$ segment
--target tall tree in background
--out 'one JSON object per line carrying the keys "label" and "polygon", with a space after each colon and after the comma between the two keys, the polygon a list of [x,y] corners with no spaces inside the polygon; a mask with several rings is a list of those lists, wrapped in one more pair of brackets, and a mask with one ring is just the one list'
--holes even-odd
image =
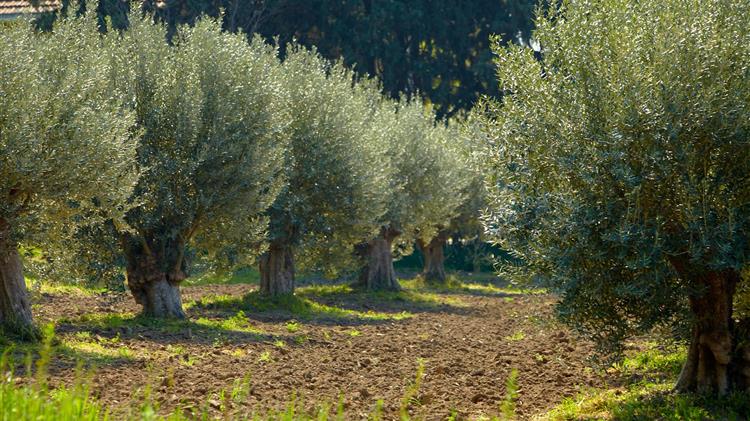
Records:
{"label": "tall tree in background", "polygon": [[18,249],[19,242],[34,245],[69,241],[77,228],[94,220],[107,219],[122,220],[124,210],[138,177],[136,169],[136,142],[132,135],[135,118],[117,95],[111,78],[112,66],[97,29],[93,14],[77,19],[65,19],[58,22],[53,33],[40,34],[24,23],[6,26],[0,33],[0,329],[34,335],[31,310]]}
{"label": "tall tree in background", "polygon": [[538,19],[536,37],[542,45],[543,62],[536,60],[531,50],[518,47],[497,48],[500,81],[508,93],[500,104],[490,105],[487,122],[490,207],[487,226],[495,239],[525,261],[525,265],[504,275],[522,280],[532,277],[546,280],[561,293],[560,315],[575,327],[606,344],[621,344],[626,338],[658,326],[690,325],[688,356],[676,387],[683,391],[704,390],[720,394],[750,388],[750,319],[737,320],[733,310],[735,291],[747,282],[740,274],[750,261],[750,22],[750,3],[717,0],[567,1]]}
{"label": "tall tree in background", "polygon": [[[204,13],[215,17],[224,9],[223,27],[230,32],[260,33],[269,40],[277,36],[282,47],[294,40],[307,47],[315,46],[321,55],[329,59],[343,59],[347,66],[381,79],[385,90],[392,95],[420,93],[433,103],[439,117],[470,109],[479,96],[485,94],[496,96],[498,92],[489,41],[491,34],[500,34],[505,42],[527,42],[531,30],[533,12],[538,0],[310,0],[144,0],[143,7],[168,23],[172,34],[176,25],[183,23],[192,24]],[[102,0],[97,7],[98,14],[111,16],[114,27],[122,28],[127,25],[128,0]]]}

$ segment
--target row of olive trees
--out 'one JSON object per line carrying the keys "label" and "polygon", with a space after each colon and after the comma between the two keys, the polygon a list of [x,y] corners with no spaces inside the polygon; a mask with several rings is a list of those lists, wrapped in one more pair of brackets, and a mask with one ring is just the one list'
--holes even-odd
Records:
{"label": "row of olive trees", "polygon": [[208,19],[180,29],[168,44],[164,26],[132,13],[129,30],[101,35],[92,16],[61,19],[50,33],[36,33],[26,22],[0,30],[0,323],[9,330],[34,332],[18,245],[36,246],[44,250],[67,250],[73,260],[98,261],[117,255],[124,263],[128,287],[147,316],[184,317],[178,285],[189,276],[188,254],[193,250],[236,262],[254,258],[261,272],[261,292],[283,295],[294,292],[295,260],[302,254],[334,269],[360,264],[363,284],[372,289],[399,289],[393,268],[392,245],[393,241],[430,243],[457,215],[477,172],[467,171],[471,158],[467,139],[436,117],[418,101],[395,101],[385,98],[373,80],[358,80],[348,68],[322,60],[315,52],[291,47],[282,63],[275,48],[258,40],[248,43],[243,35],[222,33],[220,25]]}
{"label": "row of olive trees", "polygon": [[504,273],[519,280],[542,279],[561,293],[560,316],[604,345],[619,345],[630,336],[661,326],[676,329],[689,343],[687,358],[676,388],[683,391],[706,390],[721,394],[750,388],[750,319],[733,311],[736,290],[748,290],[741,273],[750,260],[750,2],[713,0],[605,0],[558,2],[537,18],[535,37],[541,49],[541,62],[530,49],[511,47],[496,49],[501,88],[507,93],[502,101],[476,110],[485,138],[490,210],[484,219],[491,236],[526,263]]}

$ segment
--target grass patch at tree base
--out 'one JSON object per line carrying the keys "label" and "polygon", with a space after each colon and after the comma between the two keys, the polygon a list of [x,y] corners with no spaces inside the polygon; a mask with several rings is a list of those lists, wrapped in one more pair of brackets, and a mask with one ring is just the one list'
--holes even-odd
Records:
{"label": "grass patch at tree base", "polygon": [[582,391],[578,396],[566,399],[550,411],[536,418],[537,421],[548,420],[552,421],[573,420],[676,420],[694,421],[713,420],[747,420],[750,413],[750,392],[735,392],[723,397],[716,397],[711,395],[678,393],[673,390],[685,358],[685,347],[677,346],[660,347],[654,343],[641,343],[637,350],[630,352],[622,362],[613,366],[608,372],[616,378],[617,383],[606,389],[590,389]]}

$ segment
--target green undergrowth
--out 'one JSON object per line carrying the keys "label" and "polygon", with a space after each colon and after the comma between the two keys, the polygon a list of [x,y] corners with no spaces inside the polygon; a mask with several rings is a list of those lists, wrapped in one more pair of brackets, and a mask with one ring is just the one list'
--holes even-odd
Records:
{"label": "green undergrowth", "polygon": [[274,297],[265,296],[257,292],[252,292],[242,297],[237,297],[226,295],[212,295],[204,297],[193,304],[196,308],[226,311],[244,311],[250,313],[277,313],[290,318],[305,320],[319,319],[344,321],[367,320],[375,321],[382,320],[400,320],[412,317],[409,312],[391,313],[372,311],[359,311],[320,303],[309,298],[305,292],[305,288],[300,288],[296,294]]}
{"label": "green undergrowth", "polygon": [[629,353],[624,360],[609,370],[609,374],[620,380],[619,385],[604,389],[591,389],[583,391],[573,398],[568,398],[549,412],[539,417],[538,420],[658,420],[693,420],[697,421],[712,420],[747,420],[750,413],[750,394],[738,392],[722,398],[695,394],[677,394],[672,390],[685,359],[685,348],[677,346],[660,347],[652,343],[648,343]]}
{"label": "green undergrowth", "polygon": [[441,283],[427,282],[423,278],[419,277],[401,282],[404,287],[417,291],[435,293],[467,294],[472,295],[504,296],[525,295],[543,294],[547,293],[546,289],[537,287],[525,287],[510,285],[512,284],[503,285],[496,281],[492,282],[486,281],[472,281],[456,275],[449,275],[445,282]]}
{"label": "green undergrowth", "polygon": [[200,334],[238,334],[263,336],[265,333],[253,325],[244,312],[240,310],[226,317],[216,318],[199,317],[192,319],[156,319],[130,313],[97,313],[85,315],[73,320],[63,319],[59,322],[87,330],[96,329],[102,329],[107,330],[118,329],[127,331],[135,329],[144,328],[160,332],[173,334],[177,333]]}
{"label": "green undergrowth", "polygon": [[59,342],[55,349],[55,351],[70,358],[83,361],[90,365],[99,366],[119,362],[134,361],[139,357],[136,352],[121,343],[120,335],[111,338],[107,338],[92,334],[86,331],[81,331],[63,338],[59,338]]}
{"label": "green undergrowth", "polygon": [[246,284],[257,285],[260,280],[260,275],[256,268],[246,267],[232,272],[218,273],[209,272],[198,276],[188,278],[184,283],[185,286],[225,285]]}
{"label": "green undergrowth", "polygon": [[66,295],[76,297],[90,296],[98,294],[102,294],[108,292],[107,288],[96,288],[73,284],[67,284],[52,282],[37,281],[36,279],[29,277],[25,278],[28,290],[33,294]]}
{"label": "green undergrowth", "polygon": [[297,293],[299,296],[321,299],[325,299],[348,305],[374,307],[383,306],[388,308],[387,304],[402,304],[406,307],[418,310],[442,309],[447,306],[458,307],[467,307],[467,305],[458,298],[445,296],[433,290],[420,286],[419,280],[399,280],[402,287],[400,291],[370,291],[348,284],[322,285],[316,285],[300,288]]}

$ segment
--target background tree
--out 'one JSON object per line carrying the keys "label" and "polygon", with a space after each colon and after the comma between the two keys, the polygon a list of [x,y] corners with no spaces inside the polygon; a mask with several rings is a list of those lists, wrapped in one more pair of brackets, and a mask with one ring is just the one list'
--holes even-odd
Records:
{"label": "background tree", "polygon": [[621,343],[624,338],[656,326],[690,324],[688,356],[677,385],[678,390],[712,390],[719,393],[750,387],[750,353],[747,321],[733,319],[733,294],[743,282],[739,271],[747,264],[750,240],[750,147],[750,2],[679,0],[649,1],[606,0],[597,2],[565,2],[537,19],[536,37],[542,46],[543,62],[536,61],[531,50],[518,47],[496,48],[501,86],[509,93],[501,102],[487,107],[489,184],[491,199],[488,227],[494,238],[526,262],[520,270],[505,273],[518,279],[541,278],[562,293],[559,311],[564,320],[603,343]]}
{"label": "background tree", "polygon": [[467,180],[465,171],[467,162],[462,154],[460,142],[455,142],[457,131],[441,122],[436,122],[434,113],[430,113],[420,101],[404,101],[398,104],[387,103],[380,109],[373,128],[386,138],[388,146],[387,156],[391,170],[388,189],[383,190],[380,200],[386,204],[386,212],[380,220],[380,231],[378,235],[358,245],[357,252],[363,260],[364,264],[358,281],[369,289],[400,289],[393,266],[393,244],[396,239],[406,244],[412,244],[415,239],[428,242],[456,215],[456,210],[463,200],[463,189]]}
{"label": "background tree", "polygon": [[[142,6],[168,24],[172,34],[178,24],[194,24],[202,15],[219,16],[220,10],[224,10],[223,27],[230,32],[241,30],[249,34],[260,33],[269,40],[278,37],[282,46],[295,40],[305,46],[316,47],[322,56],[331,60],[342,59],[347,66],[380,78],[386,91],[395,97],[403,92],[413,95],[419,92],[434,104],[439,116],[450,115],[462,110],[468,110],[481,94],[498,95],[488,36],[502,33],[503,41],[524,43],[529,37],[536,0],[397,0],[393,1],[345,0],[145,0]],[[102,0],[96,8],[100,16],[110,16],[115,27],[122,28],[127,25],[127,0]]]}
{"label": "background tree", "polygon": [[266,223],[261,217],[283,186],[283,156],[287,142],[285,131],[289,119],[275,50],[257,39],[249,46],[243,36],[223,33],[218,23],[209,20],[201,21],[191,28],[181,26],[173,39],[174,47],[166,43],[166,28],[159,24],[150,23],[151,17],[130,16],[130,28],[121,34],[112,32],[110,36],[113,46],[121,42],[122,48],[116,55],[118,88],[124,90],[132,101],[141,135],[137,160],[144,171],[132,201],[140,205],[126,215],[131,230],[122,235],[121,242],[126,261],[128,287],[146,315],[183,317],[178,285],[187,277],[186,248],[189,244],[209,250],[220,250],[227,245],[256,245],[262,241]]}
{"label": "background tree", "polygon": [[75,229],[86,223],[105,218],[120,220],[137,178],[135,167],[135,143],[131,130],[134,123],[133,113],[123,108],[110,79],[112,67],[92,16],[60,20],[51,34],[37,34],[28,22],[5,26],[0,33],[0,323],[3,329],[29,334],[35,331],[18,248],[19,241],[30,245],[68,240]]}
{"label": "background tree", "polygon": [[446,282],[445,262],[446,258],[446,246],[449,242],[456,245],[456,251],[470,254],[471,266],[470,270],[477,271],[482,262],[478,261],[485,251],[480,249],[485,242],[484,235],[484,227],[481,221],[481,215],[486,205],[486,190],[481,162],[480,147],[479,125],[472,122],[466,122],[461,125],[453,142],[458,148],[458,152],[463,159],[460,175],[452,180],[452,188],[459,192],[463,200],[455,211],[455,215],[446,226],[438,226],[436,235],[427,239],[418,238],[416,244],[422,255],[423,265],[422,277],[429,282]]}
{"label": "background tree", "polygon": [[[284,84],[290,91],[290,110],[293,118],[288,130],[291,141],[286,163],[287,185],[268,212],[270,222],[268,251],[260,258],[261,292],[273,295],[292,293],[294,289],[295,255],[303,244],[305,253],[336,255],[337,250],[349,250],[356,241],[370,234],[374,229],[376,219],[383,213],[383,203],[377,199],[385,186],[388,169],[384,157],[383,143],[372,141],[368,135],[374,109],[373,104],[380,100],[381,93],[370,81],[354,82],[353,73],[340,64],[332,65],[313,51],[292,47],[283,64]],[[334,265],[341,263],[322,258]]]}

